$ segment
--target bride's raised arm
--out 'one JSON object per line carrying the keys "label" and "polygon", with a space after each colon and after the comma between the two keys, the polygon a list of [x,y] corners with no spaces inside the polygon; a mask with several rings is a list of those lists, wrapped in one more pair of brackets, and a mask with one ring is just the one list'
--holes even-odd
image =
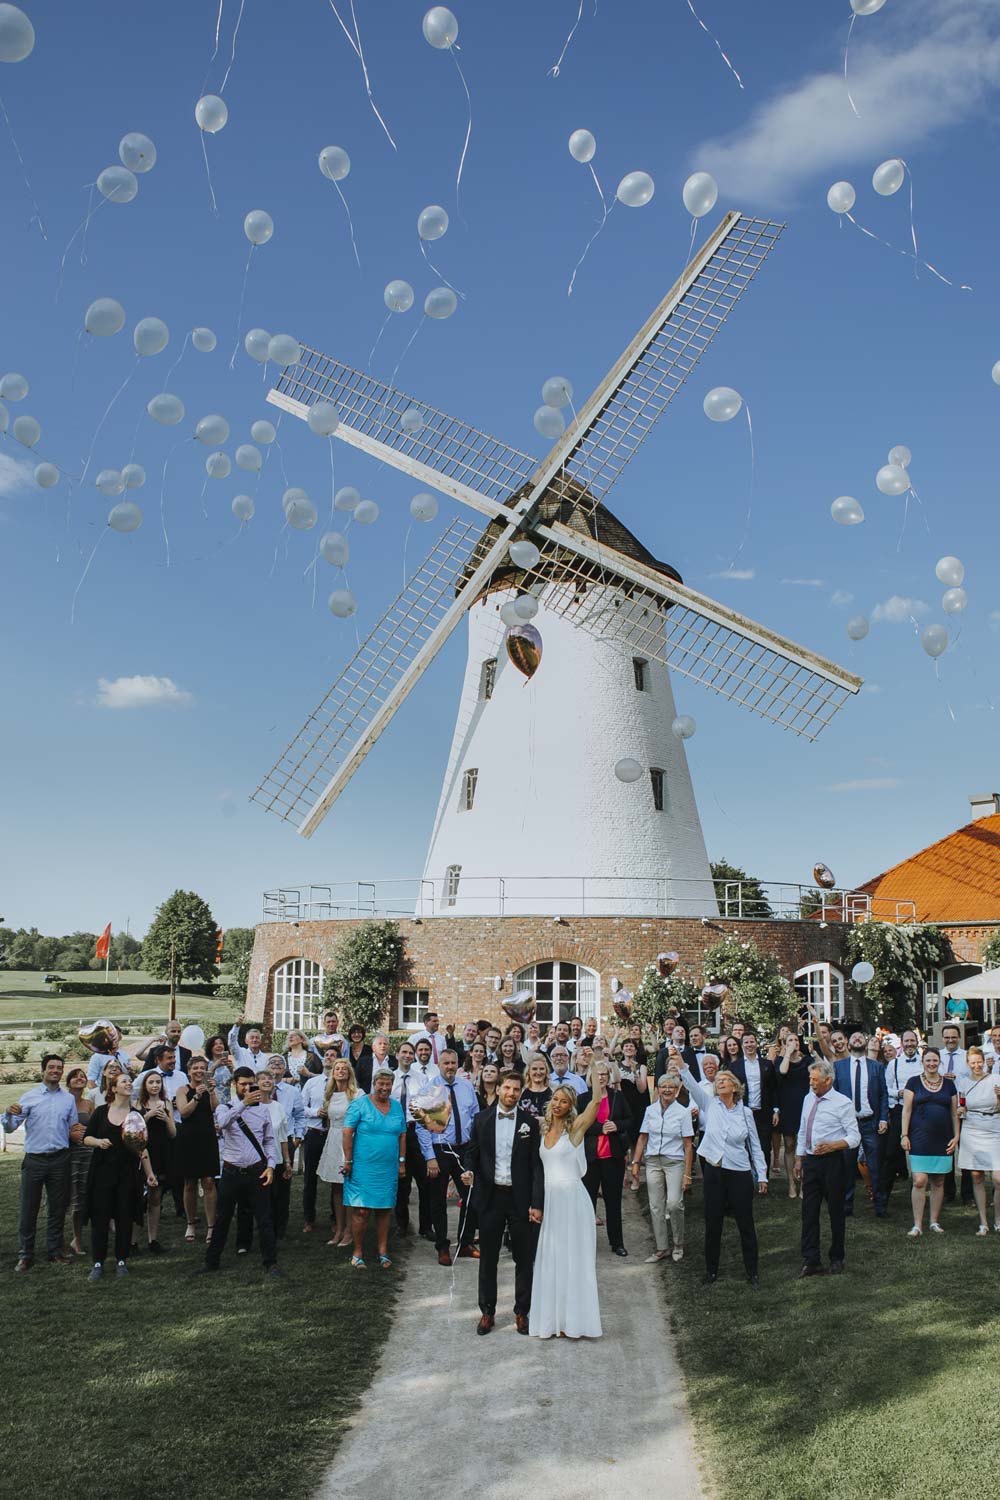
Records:
{"label": "bride's raised arm", "polygon": [[570,1138],[574,1146],[578,1146],[582,1141],[586,1132],[596,1119],[599,1106],[606,1096],[606,1087],[602,1080],[595,1079],[595,1084],[589,1104],[575,1119],[569,1132]]}

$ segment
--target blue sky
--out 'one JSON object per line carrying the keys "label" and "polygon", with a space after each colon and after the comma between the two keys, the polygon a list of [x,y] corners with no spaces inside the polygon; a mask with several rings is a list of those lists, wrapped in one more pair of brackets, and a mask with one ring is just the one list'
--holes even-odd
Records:
{"label": "blue sky", "polygon": [[[224,926],[256,921],[261,889],[282,882],[418,875],[449,745],[465,647],[457,633],[311,843],[248,802],[250,791],[355,648],[354,624],[333,620],[305,574],[318,533],[279,538],[284,471],[324,508],[330,490],[327,445],[287,418],[255,495],[257,515],[241,536],[228,508],[248,476],[205,482],[203,446],[187,441],[172,456],[165,490],[172,563],[167,568],[158,512],[163,460],[200,415],[219,411],[231,422],[230,454],[266,409],[261,370],[241,352],[230,371],[247,249],[242,218],[255,207],[274,216],[275,238],[252,257],[242,324],[286,332],[362,367],[383,318],[383,284],[403,276],[422,297],[436,281],[420,259],[415,218],[425,203],[443,203],[453,223],[431,258],[469,296],[451,321],[422,328],[396,383],[540,457],[531,417],[546,375],[566,373],[582,395],[594,385],[684,264],[690,226],[679,196],[689,170],[714,170],[724,207],[781,218],[789,227],[765,270],[609,500],[614,511],[692,584],[864,675],[869,685],[813,746],[793,739],[677,679],[678,708],[699,720],[688,750],[709,849],[772,879],[807,880],[817,859],[857,882],[967,820],[967,795],[997,785],[997,410],[991,367],[999,357],[996,176],[1000,18],[986,0],[894,0],[853,28],[853,116],[840,72],[850,10],[838,0],[698,1],[747,86],[742,92],[682,0],[587,5],[558,79],[546,76],[576,15],[576,0],[455,5],[475,121],[456,215],[455,180],[466,106],[452,58],[423,42],[419,0],[355,0],[374,94],[399,147],[393,151],[366,100],[359,65],[325,0],[247,1],[225,96],[231,119],[207,145],[219,215],[213,216],[193,104],[223,83],[238,3],[226,0],[214,64],[215,5],[73,7],[27,0],[38,42],[27,62],[0,68],[0,87],[49,235],[41,239],[9,140],[0,128],[3,211],[0,365],[30,379],[26,410],[43,424],[39,454],[78,474],[103,409],[135,363],[129,333],[138,317],[161,316],[172,330],[169,350],[138,368],[99,435],[91,472],[135,458],[147,468],[144,526],[131,538],[105,532],[108,503],[91,484],[42,492],[24,479],[26,453],[8,436],[0,445],[0,521],[4,792],[0,814],[0,912],[49,931],[147,924],[155,905],[178,884],[202,892]],[[379,501],[379,523],[352,531],[351,577],[363,637],[400,587],[412,484],[339,446],[336,477]],[[855,182],[857,220],[899,247],[910,240],[908,193],[878,198],[870,174],[889,155],[909,163],[921,255],[973,292],[959,292],[835,219],[824,202],[831,181]],[[589,174],[568,156],[566,138],[579,126],[594,131],[605,192],[633,168],[652,173],[657,194],[644,210],[616,209],[567,299],[566,283],[600,208]],[[59,257],[87,210],[88,188],[130,129],[150,134],[160,154],[133,203],[104,205],[70,253],[57,301]],[[944,553],[965,560],[969,603],[958,640],[934,669],[910,623],[944,619],[933,564]],[[724,577],[740,544],[751,482],[746,423],[709,424],[700,403],[715,384],[735,385],[750,404],[758,452],[752,518],[735,577]],[[169,382],[188,410],[181,429],[161,429],[140,414],[196,324],[218,333],[216,353],[187,352]],[[893,444],[907,443],[923,512],[882,496],[873,477]],[[350,151],[349,199],[363,267],[355,267],[342,206],[315,159],[332,142]],[[77,340],[86,307],[97,295],[119,298],[129,318],[118,338]],[[372,368],[386,379],[417,323],[414,311],[387,328]],[[862,501],[865,525],[836,528],[828,506],[841,493]],[[887,614],[858,646],[846,639],[848,616]],[[158,704],[119,678],[169,678]],[[426,527],[407,544],[411,568],[433,539]],[[70,603],[95,540],[104,536],[75,608]]]}

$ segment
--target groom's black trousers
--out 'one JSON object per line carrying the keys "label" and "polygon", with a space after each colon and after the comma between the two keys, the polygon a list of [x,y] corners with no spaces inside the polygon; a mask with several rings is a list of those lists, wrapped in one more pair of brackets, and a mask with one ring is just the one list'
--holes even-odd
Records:
{"label": "groom's black trousers", "polygon": [[514,1314],[528,1315],[530,1308],[534,1260],[539,1228],[516,1213],[511,1187],[494,1187],[489,1207],[479,1211],[479,1305],[482,1313],[496,1314],[498,1261],[505,1231],[508,1235],[515,1266]]}

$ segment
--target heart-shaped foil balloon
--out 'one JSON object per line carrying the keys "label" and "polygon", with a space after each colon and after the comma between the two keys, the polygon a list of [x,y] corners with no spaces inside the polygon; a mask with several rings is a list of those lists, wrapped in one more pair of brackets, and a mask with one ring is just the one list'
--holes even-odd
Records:
{"label": "heart-shaped foil balloon", "polygon": [[501,1002],[501,1009],[513,1020],[528,1022],[534,1018],[536,1003],[534,993],[526,989],[515,992],[509,999]]}
{"label": "heart-shaped foil balloon", "polygon": [[428,1088],[422,1091],[410,1101],[410,1108],[415,1118],[425,1125],[432,1124],[445,1127],[451,1115],[450,1092],[441,1084],[433,1084]]}
{"label": "heart-shaped foil balloon", "polygon": [[617,1016],[621,1019],[627,1021],[631,1014],[633,998],[629,991],[622,989],[613,996],[613,1008]]}
{"label": "heart-shaped foil balloon", "polygon": [[79,1040],[86,1046],[96,1053],[106,1054],[114,1051],[117,1045],[117,1030],[110,1021],[103,1019],[80,1027],[78,1034]]}
{"label": "heart-shaped foil balloon", "polygon": [[127,1114],[122,1126],[122,1141],[124,1145],[139,1155],[148,1147],[148,1133],[146,1124],[141,1114],[133,1110]]}
{"label": "heart-shaped foil balloon", "polygon": [[816,885],[824,889],[831,889],[835,887],[836,883],[835,877],[832,871],[824,863],[818,863],[814,866],[813,873],[813,878]]}
{"label": "heart-shaped foil balloon", "polygon": [[313,1038],[313,1044],[320,1054],[332,1047],[337,1050],[339,1056],[343,1050],[344,1037],[339,1034],[320,1034]]}
{"label": "heart-shaped foil balloon", "polygon": [[659,976],[663,978],[669,977],[676,969],[680,960],[680,955],[675,952],[665,952],[657,955],[657,965]]}
{"label": "heart-shaped foil balloon", "polygon": [[723,1007],[731,997],[731,990],[729,986],[723,983],[714,983],[705,986],[701,993],[701,999],[708,1005],[715,1007]]}

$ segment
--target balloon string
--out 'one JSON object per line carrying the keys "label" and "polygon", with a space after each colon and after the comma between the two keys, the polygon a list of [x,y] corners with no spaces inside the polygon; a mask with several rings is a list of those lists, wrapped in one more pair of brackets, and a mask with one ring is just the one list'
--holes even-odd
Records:
{"label": "balloon string", "polygon": [[579,0],[579,4],[577,16],[568,34],[556,63],[548,70],[547,77],[559,78],[561,67],[574,35],[582,19],[584,0]]}
{"label": "balloon string", "polygon": [[251,242],[244,273],[240,299],[237,323],[236,339],[229,363],[229,369],[234,370],[237,353],[240,347],[240,337],[242,325],[248,279],[252,258],[256,245]]}
{"label": "balloon string", "polygon": [[71,610],[71,626],[75,625],[75,614],[77,599],[83,584],[89,572],[97,550],[106,535],[106,529],[101,534],[94,546],[88,559],[83,572],[72,597]]}
{"label": "balloon string", "polygon": [[420,239],[420,246],[421,252],[426,264],[443,283],[446,286],[453,291],[462,301],[466,300],[466,294],[461,290],[454,286],[448,279],[430,259],[427,253],[424,239]]}
{"label": "balloon string", "polygon": [[347,217],[352,247],[357,265],[359,270],[361,269],[361,263],[355,237],[355,233],[351,213],[345,196],[338,182],[334,182],[334,185],[343,205]]}
{"label": "balloon string", "polygon": [[202,513],[204,519],[209,520],[208,512],[204,502],[204,499],[208,484],[208,476],[206,475],[199,498]]}
{"label": "balloon string", "polygon": [[86,247],[88,228],[90,220],[93,214],[93,198],[94,190],[96,186],[96,182],[90,185],[87,215],[84,222],[80,254],[80,265],[84,267],[87,263]]}
{"label": "balloon string", "polygon": [[[912,172],[904,161],[903,165],[909,179],[909,205],[911,237],[915,262],[918,256],[918,247],[915,229],[914,206],[914,186]],[[918,279],[918,270],[916,262],[914,268],[915,279]]]}
{"label": "balloon string", "polygon": [[288,521],[286,516],[285,524],[279,532],[276,542],[271,568],[269,572],[269,577],[273,576],[277,564],[278,556],[281,540],[288,528]]}
{"label": "balloon string", "polygon": [[844,55],[844,78],[847,95],[851,108],[857,118],[861,118],[853,100],[848,80],[848,66],[849,50],[854,26],[857,19],[856,11],[852,16],[848,32]]}
{"label": "balloon string", "polygon": [[924,506],[921,498],[911,482],[909,492],[916,501],[920,509],[926,530],[929,537],[932,535],[926,510]]}
{"label": "balloon string", "polygon": [[596,188],[600,197],[605,216],[608,211],[608,205],[600,183],[591,161],[587,164]]}
{"label": "balloon string", "polygon": [[99,435],[109,414],[120,396],[132,379],[139,368],[140,358],[137,354],[134,365],[109,402],[95,430],[80,478],[81,485],[85,480],[96,444]]}
{"label": "balloon string", "polygon": [[216,21],[214,43],[214,48],[211,59],[213,63],[217,56],[219,47],[221,25],[223,14],[224,0],[219,0],[218,12]]}
{"label": "balloon string", "polygon": [[468,118],[466,131],[456,177],[456,211],[461,218],[459,204],[459,193],[464,166],[470,142],[473,122],[471,97],[467,82],[457,56],[458,46],[454,44],[448,49],[455,64],[466,96],[468,109]]}
{"label": "balloon string", "polygon": [[380,327],[369,354],[366,368],[370,373],[375,353],[386,329],[393,316],[393,312],[389,311]]}
{"label": "balloon string", "polygon": [[170,378],[182,361],[188,345],[191,336],[189,331],[185,335],[181,350],[175,361],[171,365],[167,371],[161,393],[162,394],[166,393]]}
{"label": "balloon string", "polygon": [[398,360],[390,378],[389,385],[390,389],[394,388],[396,378],[399,370],[405,358],[426,320],[426,315],[423,315],[414,332],[411,336]]}
{"label": "balloon string", "polygon": [[223,94],[235,61],[238,35],[244,12],[246,0],[241,0],[240,7],[232,37],[231,57],[220,88],[220,96]]}
{"label": "balloon string", "polygon": [[[900,248],[882,239],[857,221],[849,211],[840,216],[847,219],[865,235],[885,247],[906,258],[916,259],[911,251]],[[940,280],[945,284],[952,287],[956,284],[945,276],[930,263],[921,259],[918,263],[929,270]],[[960,283],[957,289],[969,291],[974,290],[971,285]]]}
{"label": "balloon string", "polygon": [[744,408],[747,420],[751,462],[750,488],[744,526],[743,538],[730,564],[731,568],[741,555],[748,540],[751,523],[755,486],[756,468],[756,460],[755,445],[750,408],[748,403],[744,401]]}
{"label": "balloon string", "polygon": [[84,237],[84,244],[81,248],[81,265],[85,264],[85,258],[84,254],[87,229],[92,218],[110,200],[103,197],[96,207],[91,207],[93,199],[93,190],[96,184],[92,183],[87,185],[90,190],[90,196],[88,202],[88,209],[84,219],[71,236],[65,247],[60,263],[59,273],[56,292],[56,303],[60,297],[63,283],[66,263],[71,249],[78,236],[82,233]]}
{"label": "balloon string", "polygon": [[218,217],[218,208],[210,171],[209,162],[205,137],[207,133],[203,130],[199,130],[201,137],[201,141],[208,185],[210,190],[212,212],[214,216]]}
{"label": "balloon string", "polygon": [[700,17],[694,7],[693,0],[687,0],[688,8],[698,24],[715,45],[722,59],[735,78],[740,88],[744,90],[744,85],[740,75],[713,33]]}
{"label": "balloon string", "polygon": [[177,448],[187,441],[193,441],[193,439],[179,439],[169,451],[165,459],[161,476],[160,514],[161,522],[161,528],[165,545],[166,568],[170,568],[170,547],[165,518],[165,486],[167,470],[170,460]]}
{"label": "balloon string", "polygon": [[692,221],[687,260],[687,264],[690,264],[693,254],[699,219],[695,216],[692,216]]}
{"label": "balloon string", "polygon": [[350,0],[351,11],[355,32],[354,37],[343,20],[333,0],[327,0],[348,41],[355,52],[361,65],[366,93],[371,107],[393,149],[397,149],[394,139],[375,102],[362,46],[354,5],[354,0]]}
{"label": "balloon string", "polygon": [[610,207],[605,206],[605,210],[601,222],[587,243],[582,254],[573,269],[567,291],[567,296],[572,297],[576,278],[593,244],[604,228],[608,218],[615,205],[613,201]]}
{"label": "balloon string", "polygon": [[896,549],[897,555],[900,551],[906,528],[908,516],[910,497],[911,490],[907,490],[905,497],[904,511],[904,515]]}
{"label": "balloon string", "polygon": [[10,140],[18,162],[25,187],[34,209],[34,213],[29,221],[29,227],[36,222],[43,239],[47,241],[47,235],[41,215],[41,211],[28,176],[23,156],[11,126],[7,110],[2,95],[0,95],[0,107]]}

